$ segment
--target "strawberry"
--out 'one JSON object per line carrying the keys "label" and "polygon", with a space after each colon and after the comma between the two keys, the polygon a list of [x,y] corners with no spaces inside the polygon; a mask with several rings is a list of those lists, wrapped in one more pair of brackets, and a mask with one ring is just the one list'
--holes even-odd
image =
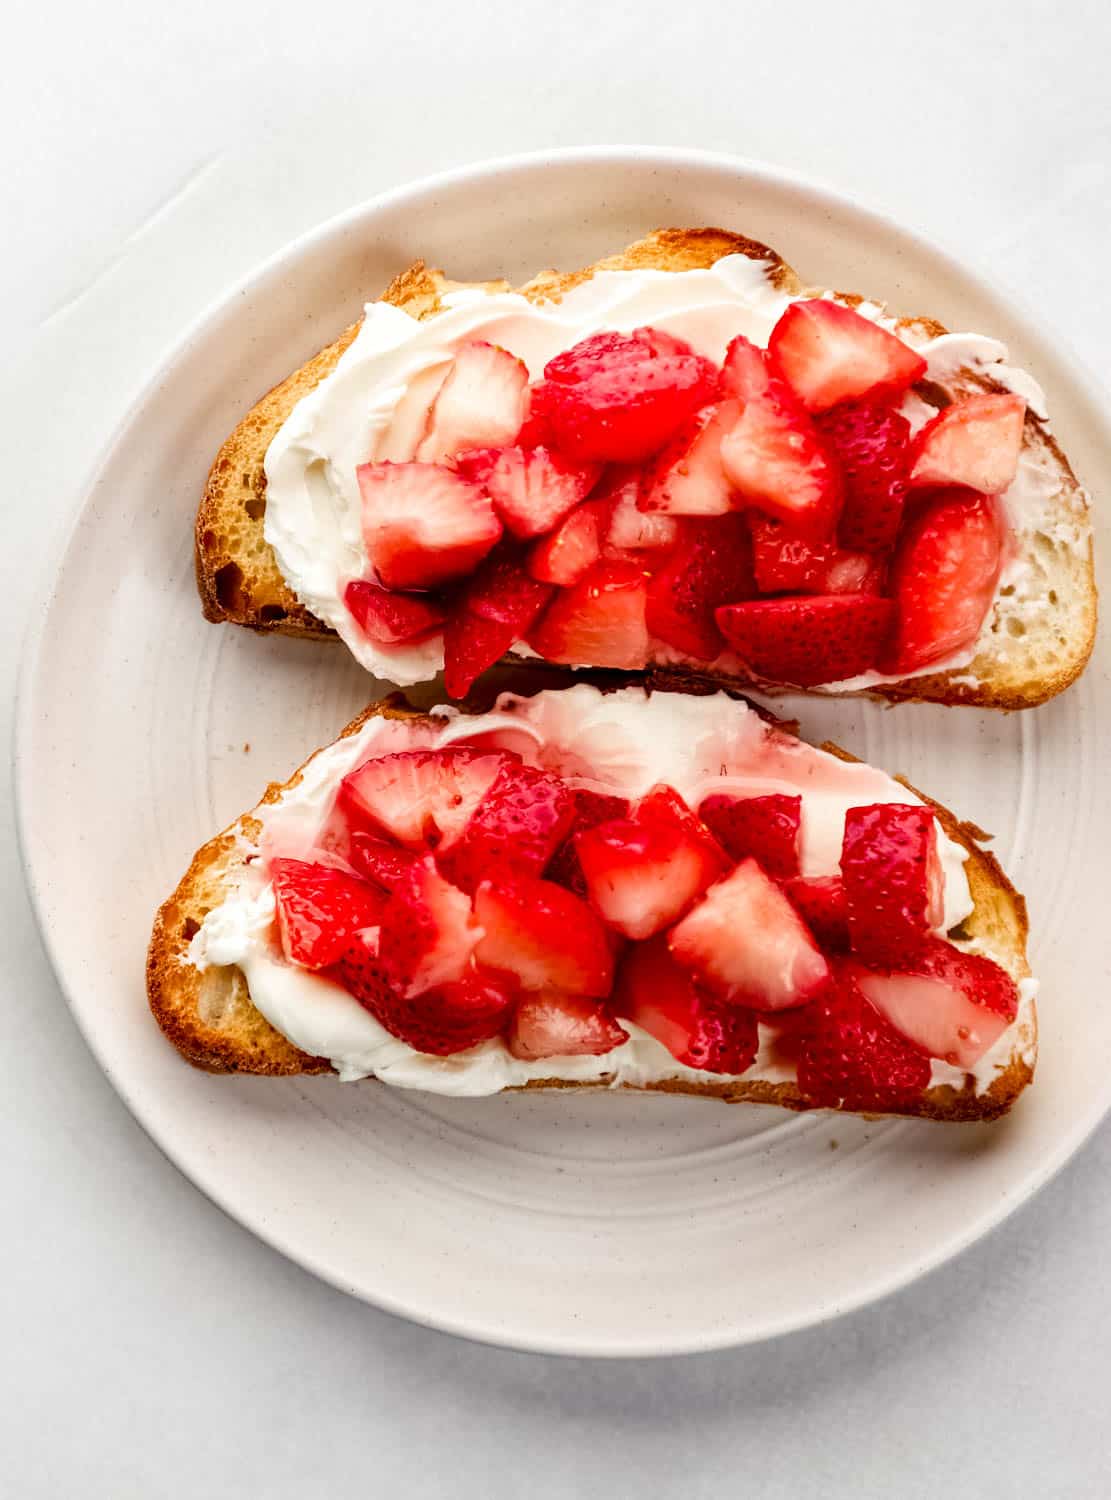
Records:
{"label": "strawberry", "polygon": [[960,485],[994,496],[1006,490],[1015,477],[1022,445],[1026,402],[1015,394],[982,394],[962,398],[940,412],[915,436],[910,455],[910,484],[914,487]]}
{"label": "strawberry", "polygon": [[727,1001],[759,1010],[778,1010],[800,1005],[812,999],[828,981],[830,968],[792,904],[753,859],[745,859],[728,877],[711,887],[701,901],[670,931],[669,948],[676,961],[691,970],[700,982]]}
{"label": "strawberry", "polygon": [[290,962],[311,969],[325,968],[333,963],[353,935],[363,929],[378,926],[385,902],[380,892],[363,881],[334,868],[289,858],[279,858],[272,861],[270,873],[275,895],[278,925],[283,951]]}
{"label": "strawberry", "polygon": [[671,548],[677,542],[680,531],[679,519],[660,512],[647,513],[639,508],[641,485],[641,469],[629,466],[612,465],[608,468],[593,493],[591,503],[608,516],[602,537],[604,548],[620,554]]}
{"label": "strawberry", "polygon": [[365,878],[387,892],[392,891],[422,857],[414,852],[398,847],[362,830],[355,830],[350,836],[347,852],[348,861]]}
{"label": "strawberry", "polygon": [[689,807],[683,798],[674,788],[662,783],[654,787],[638,801],[632,815],[639,824],[677,830],[687,838],[700,844],[710,880],[719,879],[730,870],[732,862],[705,824]]}
{"label": "strawberry", "polygon": [[498,549],[464,586],[444,629],[445,687],[450,697],[463,698],[479,675],[501,658],[510,647],[523,636],[551,598],[554,588],[531,577],[514,553]]}
{"label": "strawberry", "polygon": [[445,875],[463,890],[472,891],[482,879],[492,876],[539,875],[570,829],[575,811],[573,795],[557,775],[507,759],[460,838],[441,863]]}
{"label": "strawberry", "polygon": [[538,540],[529,553],[527,565],[530,575],[539,581],[565,587],[574,585],[600,558],[604,513],[596,502],[587,502],[577,506],[549,535]]}
{"label": "strawberry", "polygon": [[717,405],[705,407],[688,418],[661,453],[646,467],[642,474],[639,507],[646,512],[658,511],[679,516],[709,516],[725,514],[733,508],[733,487],[724,470],[721,458],[722,439],[736,424],[741,414],[738,401],[728,400]]}
{"label": "strawberry", "polygon": [[526,642],[535,652],[551,661],[573,664],[641,670],[647,663],[649,642],[645,618],[647,575],[639,565],[625,561],[600,561],[571,588],[560,592],[542,616],[526,633]]}
{"label": "strawberry", "polygon": [[408,998],[440,985],[460,980],[468,966],[470,956],[482,934],[475,921],[469,897],[439,875],[431,856],[415,864],[391,892],[381,916],[378,952],[379,964],[395,990]]}
{"label": "strawberry", "polygon": [[630,947],[623,960],[615,988],[614,1007],[617,1013],[655,1037],[680,1063],[692,1068],[733,1076],[742,1073],[754,1062],[758,1046],[757,1019],[751,1010],[723,1003],[698,985],[689,971],[677,963],[669,951],[666,935],[661,935]]}
{"label": "strawberry", "polygon": [[730,857],[736,861],[749,857],[755,858],[766,873],[777,879],[787,879],[798,874],[802,797],[779,794],[741,798],[725,794],[713,794],[699,805],[698,814]]}
{"label": "strawberry", "polygon": [[895,607],[894,628],[880,660],[881,670],[897,676],[940,662],[974,643],[992,605],[1003,562],[1003,527],[996,503],[989,498],[966,490],[946,490],[938,492],[904,527],[891,569],[891,590]]}
{"label": "strawberry", "polygon": [[848,912],[844,884],[840,876],[822,877],[795,877],[784,882],[783,889],[825,952],[846,952],[849,947]]}
{"label": "strawberry", "polygon": [[925,1053],[902,1037],[860,990],[849,966],[837,965],[834,981],[809,1010],[797,1066],[798,1089],[815,1105],[871,1112],[905,1109],[930,1085],[931,1065]]}
{"label": "strawberry", "polygon": [[461,455],[455,467],[465,478],[484,487],[506,529],[514,536],[524,539],[537,536],[554,528],[584,499],[596,482],[601,471],[598,464],[574,464],[543,446],[526,449],[518,446],[496,449],[485,449]]}
{"label": "strawberry", "polygon": [[857,676],[875,666],[891,626],[894,608],[890,600],[865,593],[769,599],[724,606],[714,613],[719,629],[754,674],[767,680],[805,686],[834,682]]}
{"label": "strawberry", "polygon": [[768,349],[773,363],[809,411],[824,411],[840,402],[864,398],[873,400],[895,398],[927,374],[926,361],[895,335],[850,308],[827,298],[813,298],[792,302],[771,332]]}
{"label": "strawberry", "polygon": [[366,637],[373,642],[387,645],[422,641],[438,633],[442,628],[446,614],[436,603],[426,597],[410,596],[384,589],[364,580],[351,580],[344,589],[344,603]]}
{"label": "strawberry", "polygon": [[650,818],[643,821],[634,818],[606,822],[577,834],[574,840],[590,903],[611,927],[631,939],[646,939],[677,920],[721,872],[706,839],[676,823]]}
{"label": "strawberry", "polygon": [[834,541],[810,542],[780,523],[753,515],[751,521],[753,564],[756,587],[762,593],[881,593],[885,582],[885,566],[873,553],[846,551]]}
{"label": "strawberry", "polygon": [[483,341],[473,341],[460,347],[429,413],[426,432],[416,454],[422,462],[441,463],[466,450],[513,444],[526,417],[528,373],[524,363],[503,349]]}
{"label": "strawberry", "polygon": [[451,471],[429,463],[365,463],[356,470],[362,501],[362,531],[367,554],[382,584],[393,590],[433,588],[447,580],[469,573],[496,543],[503,529],[484,490]]}
{"label": "strawberry", "polygon": [[701,661],[712,661],[725,647],[715,620],[715,610],[722,605],[750,597],[754,590],[751,540],[744,516],[732,515],[686,521],[675,549],[648,583],[645,620],[650,635]]}
{"label": "strawberry", "polygon": [[606,1053],[628,1040],[628,1034],[602,1005],[590,1000],[549,990],[526,994],[518,1001],[506,1044],[512,1056],[525,1060],[535,1060],[554,1056],[599,1055]]}
{"label": "strawberry", "polygon": [[837,531],[843,547],[881,553],[894,544],[903,513],[909,458],[909,424],[903,415],[889,406],[872,402],[846,402],[817,417],[814,424],[838,463],[843,478],[844,501]]}
{"label": "strawberry", "polygon": [[489,967],[513,973],[524,989],[534,991],[554,989],[571,994],[600,998],[610,993],[613,971],[612,949],[605,929],[586,903],[553,882],[529,877],[518,877],[511,880],[483,880],[475,894],[475,912],[483,933],[475,954],[479,961]]}
{"label": "strawberry", "polygon": [[433,849],[447,849],[461,834],[507,758],[503,753],[487,753],[471,748],[450,746],[442,749],[404,751],[371,759],[343,778],[337,799],[352,826],[379,836],[384,832],[404,847],[423,853]]}
{"label": "strawberry", "polygon": [[577,833],[609,821],[624,818],[628,815],[630,804],[625,798],[580,787],[573,789],[573,819],[566,837],[549,862],[544,874],[545,879],[561,885],[582,897],[586,898],[586,884],[578,858],[575,840]]}
{"label": "strawberry", "polygon": [[869,960],[898,964],[902,955],[912,951],[943,919],[943,882],[934,817],[930,809],[921,805],[881,804],[849,808],[845,816],[841,862],[852,951]]}

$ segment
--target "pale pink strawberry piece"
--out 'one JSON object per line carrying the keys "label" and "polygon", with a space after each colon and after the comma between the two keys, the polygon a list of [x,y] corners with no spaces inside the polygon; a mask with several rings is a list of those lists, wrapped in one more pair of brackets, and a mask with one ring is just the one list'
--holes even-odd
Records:
{"label": "pale pink strawberry piece", "polygon": [[604,512],[594,501],[579,504],[548,536],[540,538],[529,552],[527,565],[530,575],[539,581],[565,587],[571,587],[600,559]]}
{"label": "pale pink strawberry piece", "polygon": [[533,991],[554,990],[598,999],[609,994],[613,975],[613,956],[606,930],[587,904],[554,882],[528,877],[502,881],[483,880],[475,892],[474,909],[483,934],[475,954],[480,963],[515,975],[523,989]]}
{"label": "pale pink strawberry piece", "polygon": [[446,581],[469,573],[497,542],[503,529],[486,492],[451,470],[433,464],[384,462],[363,464],[356,471],[362,499],[362,531],[367,554],[382,584],[393,590],[433,588]]}
{"label": "pale pink strawberry piece", "polygon": [[416,455],[421,462],[444,463],[467,449],[499,447],[515,442],[526,416],[528,373],[524,363],[504,349],[483,341],[474,341],[461,346],[430,410],[426,432]]}
{"label": "pale pink strawberry piece", "polygon": [[700,661],[711,661],[725,649],[725,642],[714,617],[719,606],[751,597],[754,591],[751,541],[745,516],[733,514],[684,521],[676,545],[648,584],[645,619],[649,635]]}
{"label": "pale pink strawberry piece", "polygon": [[773,363],[809,411],[824,411],[840,402],[859,399],[889,399],[897,397],[927,373],[926,361],[894,334],[846,306],[824,297],[794,301],[783,314],[770,335],[769,354]]}
{"label": "pale pink strawberry piece", "polygon": [[938,849],[936,824],[931,810],[921,805],[881,804],[851,808],[846,812],[841,860],[851,946],[864,959],[902,965],[902,959],[942,923],[944,910],[944,882]]}
{"label": "pale pink strawberry piece", "polygon": [[379,963],[394,989],[408,999],[434,987],[461,980],[468,968],[471,955],[482,934],[474,916],[470,897],[443,878],[430,855],[416,864],[393,888],[381,916],[378,951]]}
{"label": "pale pink strawberry piece", "polygon": [[883,553],[894,544],[902,517],[907,487],[910,425],[905,417],[887,404],[872,402],[846,402],[815,418],[815,425],[836,459],[842,475],[845,497],[838,527],[838,536],[844,548]]}
{"label": "pale pink strawberry piece", "polygon": [[613,1002],[616,1013],[651,1034],[684,1066],[721,1074],[739,1075],[755,1061],[759,1038],[755,1013],[741,1006],[727,1004],[699,986],[690,971],[676,962],[669,950],[666,935],[662,934],[645,942],[632,945],[624,957],[618,975]]}
{"label": "pale pink strawberry piece", "polygon": [[638,507],[647,512],[659,511],[676,516],[715,516],[725,514],[733,508],[733,486],[724,469],[721,454],[722,438],[737,425],[741,411],[740,402],[728,400],[697,412],[685,422],[666,447],[643,471]]}
{"label": "pale pink strawberry piece", "polygon": [[568,833],[576,813],[573,795],[558,775],[514,761],[506,761],[461,836],[440,863],[445,875],[462,889],[472,892],[483,879],[501,879],[518,875],[539,875]]}
{"label": "pale pink strawberry piece", "polygon": [[807,1003],[829,980],[829,966],[790,901],[752,858],[742,861],[728,877],[712,886],[699,903],[672,930],[668,944],[675,960],[692,971],[699,982],[729,1002],[760,1010],[780,1010]]}
{"label": "pale pink strawberry piece", "polygon": [[342,780],[338,799],[352,826],[380,836],[383,832],[406,848],[423,852],[434,849],[447,850],[461,834],[507,758],[501,753],[485,753],[471,748],[449,747],[436,750],[405,751],[370,759]]}
{"label": "pale pink strawberry piece", "polygon": [[715,623],[754,675],[771,682],[805,686],[848,680],[878,665],[892,626],[894,607],[891,600],[869,593],[768,598],[724,606],[715,611]]}
{"label": "pale pink strawberry piece", "polygon": [[963,397],[940,412],[915,436],[910,455],[910,484],[915,487],[959,485],[991,495],[1002,493],[1014,480],[1022,445],[1026,402],[1015,394],[983,394]]}
{"label": "pale pink strawberry piece", "polygon": [[444,685],[450,697],[463,698],[477,678],[504,655],[524,635],[553,595],[553,587],[532,577],[514,552],[499,550],[484,563],[462,589],[444,629]]}
{"label": "pale pink strawberry piece", "polygon": [[848,910],[843,881],[840,876],[814,877],[798,877],[784,881],[783,888],[823,950],[828,953],[847,951],[849,946]]}
{"label": "pale pink strawberry piece", "polygon": [[355,933],[379,924],[385,902],[381,893],[363,881],[330,867],[294,859],[280,858],[273,860],[269,870],[275,894],[279,934],[286,959],[305,968],[318,969],[332,965]]}
{"label": "pale pink strawberry piece", "polygon": [[460,455],[455,466],[464,477],[484,487],[506,529],[514,536],[523,539],[539,536],[557,526],[590,492],[602,471],[599,464],[575,464],[544,446],[528,448],[512,446],[499,449],[486,449]]}
{"label": "pale pink strawberry piece", "polygon": [[518,1002],[507,1038],[508,1049],[514,1057],[524,1060],[536,1060],[549,1057],[605,1054],[628,1040],[628,1034],[603,1005],[585,998],[549,990],[525,994]]}
{"label": "pale pink strawberry piece", "polygon": [[680,531],[679,519],[660,512],[647,513],[639,508],[641,470],[634,466],[612,465],[605,472],[592,494],[591,504],[596,504],[606,517],[601,536],[604,549],[611,554],[622,556],[628,553],[669,549],[677,542]]}
{"label": "pale pink strawberry piece", "polygon": [[727,794],[712,794],[699,805],[698,814],[727,853],[736,861],[749,857],[755,858],[766,873],[777,879],[787,879],[798,874],[802,796],[778,794],[741,798]]}
{"label": "pale pink strawberry piece", "polygon": [[630,562],[603,560],[590,569],[572,588],[561,591],[525,636],[528,645],[539,655],[551,661],[600,667],[619,667],[628,670],[641,670],[648,660],[649,642],[645,613],[648,578],[643,568]]}
{"label": "pale pink strawberry piece", "polygon": [[718,868],[706,849],[705,841],[676,826],[630,820],[610,821],[576,835],[576,850],[587,888],[588,899],[609,926],[631,939],[646,939],[676,921],[719,874]]}
{"label": "pale pink strawberry piece", "polygon": [[361,830],[355,830],[350,836],[346,853],[350,863],[364,878],[372,882],[388,893],[403,879],[422,856]]}
{"label": "pale pink strawberry piece", "polygon": [[834,980],[803,1014],[806,1022],[796,1071],[800,1092],[814,1105],[877,1113],[904,1110],[915,1103],[929,1086],[932,1071],[928,1055],[903,1037],[862,992],[853,976],[852,966],[842,960],[834,965]]}
{"label": "pale pink strawberry piece", "polygon": [[763,594],[791,594],[882,593],[886,580],[885,562],[873,552],[847,550],[833,540],[814,543],[798,535],[781,523],[753,516],[751,524],[754,575],[757,589]]}
{"label": "pale pink strawberry piece", "polygon": [[436,601],[425,596],[407,595],[382,588],[364,580],[351,580],[344,589],[344,603],[368,640],[381,644],[415,643],[430,638],[442,630],[446,614]]}
{"label": "pale pink strawberry piece", "polygon": [[572,822],[563,842],[552,856],[544,873],[545,879],[566,887],[580,897],[586,898],[586,885],[576,850],[575,838],[578,833],[602,823],[626,817],[631,809],[628,800],[621,796],[593,791],[579,786],[572,791],[574,806]]}

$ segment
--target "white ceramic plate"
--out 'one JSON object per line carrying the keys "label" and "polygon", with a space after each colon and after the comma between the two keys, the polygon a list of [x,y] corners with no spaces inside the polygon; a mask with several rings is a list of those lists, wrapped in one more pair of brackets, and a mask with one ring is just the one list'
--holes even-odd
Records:
{"label": "white ceramic plate", "polygon": [[1033,964],[1043,979],[1038,1079],[1009,1120],[989,1128],[884,1123],[669,1098],[586,1094],[442,1100],[370,1085],[209,1077],[186,1067],[147,1014],[142,969],[151,916],[197,847],[381,691],[340,650],[204,624],[192,582],[192,520],[206,469],[221,440],[257,396],[332,337],[409,261],[421,255],[465,279],[580,265],[659,225],[723,224],[771,243],[807,277],[1001,337],[1046,386],[1057,431],[1091,491],[1107,496],[1111,432],[1091,382],[1036,325],[934,246],[835,195],[778,172],[704,154],[602,149],[499,162],[419,184],[356,209],[285,250],[201,321],[162,368],[124,424],[86,495],[50,589],[44,624],[28,659],[19,718],[17,780],[28,880],[53,959],[77,1019],[109,1078],[162,1149],[215,1201],[268,1242],[341,1289],[425,1323],[500,1344],[545,1351],[619,1356],[693,1351],[755,1340],[834,1316],[903,1285],[972,1242],[1032,1193],[1070,1156],[1111,1103],[1111,1008],[1107,1004],[1105,851],[1111,844],[1111,799],[1099,793],[1098,756],[1111,735],[1106,653],[1063,699],[1025,716],[805,701],[792,705],[811,737],[831,737],[911,779],[996,834],[998,855],[1031,903]]}

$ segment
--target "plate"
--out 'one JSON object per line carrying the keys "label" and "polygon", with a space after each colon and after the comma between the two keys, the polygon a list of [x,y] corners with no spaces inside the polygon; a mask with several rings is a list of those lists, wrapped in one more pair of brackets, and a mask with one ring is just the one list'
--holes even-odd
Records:
{"label": "plate", "polygon": [[1101,650],[1081,683],[1047,707],[1020,715],[801,700],[788,704],[810,737],[831,737],[921,786],[996,834],[995,847],[1033,912],[1032,961],[1043,982],[1038,1080],[1006,1122],[973,1128],[859,1119],[630,1094],[536,1095],[448,1101],[369,1084],[211,1077],[190,1069],[164,1040],[146,1010],[143,969],[151,916],[198,846],[385,689],[326,644],[265,638],[203,622],[192,580],[191,525],[208,464],[223,438],[256,397],[331,338],[409,261],[421,255],[464,280],[582,265],[660,225],[724,224],[772,244],[809,279],[885,298],[893,307],[1001,337],[1046,386],[1056,429],[1087,486],[1106,496],[1111,435],[1094,385],[1052,338],[977,276],[918,236],[842,197],[778,171],[711,155],[626,148],[515,158],[428,180],[357,208],[285,249],[199,322],[157,374],[123,424],[82,501],[26,663],[18,719],[16,776],[22,843],[32,895],[53,961],[78,1023],[113,1085],[168,1156],[215,1202],[280,1251],[346,1292],[429,1325],[509,1347],[583,1355],[657,1355],[710,1349],[769,1337],[846,1312],[912,1281],[996,1225],[1065,1162],[1111,1105],[1111,1012],[1106,999],[1104,852],[1111,844],[1111,799],[1100,792],[1096,749],[1111,737],[1107,652]]}

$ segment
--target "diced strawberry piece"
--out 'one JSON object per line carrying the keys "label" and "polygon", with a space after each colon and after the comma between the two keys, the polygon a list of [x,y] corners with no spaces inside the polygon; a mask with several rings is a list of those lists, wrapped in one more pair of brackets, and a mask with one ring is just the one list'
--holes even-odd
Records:
{"label": "diced strawberry piece", "polygon": [[732,862],[705,824],[690,808],[684,799],[674,788],[662,783],[654,787],[638,801],[632,814],[634,820],[642,825],[677,830],[687,838],[700,844],[707,867],[709,881],[718,879],[730,870]]}
{"label": "diced strawberry piece", "polygon": [[602,521],[604,513],[596,503],[591,501],[579,505],[547,536],[538,540],[528,555],[528,572],[539,581],[565,587],[573,586],[598,560],[601,554]]}
{"label": "diced strawberry piece", "polygon": [[500,659],[511,646],[524,636],[552,596],[554,588],[531,577],[515,554],[498,550],[465,585],[444,628],[445,687],[450,697],[462,698],[480,674]]}
{"label": "diced strawberry piece", "polygon": [[721,384],[726,395],[745,405],[763,398],[775,389],[783,387],[783,382],[777,378],[767,358],[765,351],[739,334],[729,343],[723,365]]}
{"label": "diced strawberry piece", "polygon": [[994,500],[962,489],[941,492],[905,524],[891,569],[891,590],[894,602],[894,627],[880,663],[882,671],[898,676],[940,662],[971,645],[978,636],[991,607],[1003,564],[1003,524]]}
{"label": "diced strawberry piece", "polygon": [[444,610],[426,597],[406,595],[381,588],[364,580],[351,580],[344,590],[344,602],[365,636],[370,640],[381,644],[397,644],[425,640],[438,633],[442,628],[446,616]]}
{"label": "diced strawberry piece", "polygon": [[553,357],[546,366],[544,372],[546,380],[563,384],[575,384],[587,381],[611,367],[632,361],[639,361],[653,357],[654,351],[646,341],[638,336],[614,332],[602,332],[590,335]]}
{"label": "diced strawberry piece", "polygon": [[408,849],[424,852],[433,849],[447,850],[461,834],[507,758],[502,754],[452,746],[441,749],[405,751],[370,759],[342,780],[338,799],[353,826],[378,835],[384,832]]}
{"label": "diced strawberry piece", "polygon": [[678,1061],[688,1067],[728,1075],[742,1074],[754,1061],[758,1047],[758,1029],[754,1012],[738,1005],[727,1005],[698,986],[690,971],[677,963],[669,951],[666,936],[662,934],[646,942],[630,946],[619,971],[613,1004],[617,1013],[655,1037]]}
{"label": "diced strawberry piece", "polygon": [[272,862],[270,870],[276,901],[278,926],[284,953],[289,961],[309,969],[319,969],[332,965],[356,932],[379,924],[385,902],[380,892],[364,882],[334,868],[289,858],[278,858]]}
{"label": "diced strawberry piece", "polygon": [[926,361],[894,334],[846,306],[824,297],[794,301],[781,316],[769,338],[769,354],[780,372],[810,411],[824,411],[837,403],[866,397],[873,400],[896,397],[926,375]]}
{"label": "diced strawberry piece", "polygon": [[724,606],[714,613],[719,629],[755,675],[773,682],[807,686],[840,681],[857,676],[875,666],[891,627],[894,608],[890,600],[866,593],[769,599]]}
{"label": "diced strawberry piece", "polygon": [[1026,402],[1015,394],[983,394],[964,397],[938,413],[916,436],[910,454],[910,484],[914,487],[960,485],[991,495],[1002,493],[1014,480],[1022,445]]}
{"label": "diced strawberry piece", "polygon": [[596,504],[608,518],[602,537],[604,549],[621,554],[671,548],[679,538],[680,524],[679,519],[660,512],[650,513],[640,510],[641,470],[634,466],[612,465],[607,469],[592,495],[591,504]]}
{"label": "diced strawberry piece", "polygon": [[837,530],[843,547],[881,553],[893,545],[902,519],[907,483],[910,426],[905,417],[888,405],[866,402],[846,402],[817,417],[814,424],[836,459],[843,478],[844,502]]}
{"label": "diced strawberry piece", "polygon": [[526,416],[528,373],[524,363],[504,349],[479,340],[461,346],[429,412],[427,430],[416,455],[422,462],[441,463],[468,449],[498,447],[515,442]]}
{"label": "diced strawberry piece", "polygon": [[825,952],[846,952],[849,946],[848,911],[843,880],[838,876],[823,877],[796,877],[786,881],[782,887]]}
{"label": "diced strawberry piece", "polygon": [[519,876],[511,881],[482,881],[475,894],[475,912],[483,933],[475,954],[479,961],[493,968],[515,974],[523,989],[532,991],[553,990],[597,999],[609,994],[613,975],[613,956],[606,930],[586,903],[551,881]]}
{"label": "diced strawberry piece", "polygon": [[721,446],[724,435],[732,430],[740,416],[740,405],[737,401],[729,400],[717,405],[705,407],[687,420],[664,449],[642,473],[639,508],[647,512],[659,511],[678,516],[712,516],[725,514],[733,508],[733,486],[726,474],[721,459]]}
{"label": "diced strawberry piece", "polygon": [[525,1060],[535,1060],[557,1056],[595,1055],[605,1054],[628,1040],[628,1034],[602,1004],[581,997],[550,991],[525,994],[518,1002],[507,1039],[507,1046],[512,1056]]}
{"label": "diced strawberry piece", "polygon": [[798,874],[802,797],[778,794],[740,798],[725,794],[714,794],[704,800],[698,810],[699,815],[728,854],[736,861],[749,857],[755,858],[766,873],[778,879],[787,879]]}
{"label": "diced strawberry piece", "polygon": [[920,805],[880,804],[850,808],[845,816],[841,866],[846,899],[851,947],[865,959],[896,964],[941,923],[944,911],[944,888],[934,816],[929,808]]}
{"label": "diced strawberry piece", "polygon": [[484,487],[506,529],[518,538],[531,538],[551,530],[585,498],[599,478],[600,466],[596,464],[574,464],[543,446],[528,448],[513,446],[495,450],[487,449],[461,455],[455,466],[464,477]]}
{"label": "diced strawberry piece", "polygon": [[503,529],[485,492],[456,473],[433,464],[384,462],[363,464],[356,471],[362,499],[362,531],[367,553],[382,584],[393,590],[430,588],[470,572],[496,543]]}
{"label": "diced strawberry piece", "polygon": [[874,553],[846,551],[834,541],[812,542],[796,534],[781,523],[753,516],[751,523],[753,559],[756,586],[761,593],[881,593],[885,582],[885,565]]}
{"label": "diced strawberry piece", "polygon": [[719,606],[751,597],[754,590],[751,541],[745,517],[735,514],[685,522],[675,549],[648,583],[645,620],[650,635],[701,661],[713,660],[725,647],[714,617]]}
{"label": "diced strawberry piece", "polygon": [[441,863],[445,874],[462,889],[472,892],[482,879],[521,875],[539,875],[570,829],[576,811],[572,793],[557,775],[514,761],[506,762],[472,817],[463,834]]}
{"label": "diced strawberry piece", "polygon": [[516,445],[524,449],[540,446],[552,448],[554,441],[549,415],[551,403],[548,395],[553,387],[542,381],[527,388],[526,417],[516,440]]}
{"label": "diced strawberry piece", "polygon": [[628,819],[607,822],[576,835],[576,848],[591,904],[610,926],[631,939],[646,939],[676,921],[721,872],[705,840],[676,824],[669,825],[660,820],[639,821]]}
{"label": "diced strawberry piece", "polygon": [[797,1067],[798,1086],[805,1097],[816,1105],[879,1113],[904,1109],[915,1101],[930,1085],[931,1067],[927,1054],[906,1040],[867,999],[853,978],[851,967],[843,963],[836,966],[834,981],[810,1008]]}
{"label": "diced strawberry piece", "polygon": [[431,856],[417,863],[395,886],[382,912],[378,952],[380,965],[394,988],[408,998],[432,988],[462,979],[482,930],[476,924],[469,897],[439,875]]}
{"label": "diced strawberry piece", "polygon": [[562,663],[640,670],[647,662],[649,641],[645,618],[647,577],[643,569],[632,562],[603,560],[590,569],[575,586],[559,593],[542,616],[524,636],[529,646],[545,659]]}
{"label": "diced strawberry piece", "polygon": [[398,847],[362,830],[355,830],[350,836],[347,853],[350,862],[360,874],[388,893],[403,879],[422,856],[412,851]]}
{"label": "diced strawberry piece", "polygon": [[586,897],[586,884],[576,852],[575,835],[580,832],[606,822],[627,817],[630,805],[626,798],[614,795],[595,792],[586,788],[575,788],[572,792],[574,803],[573,821],[563,842],[552,857],[544,873],[545,879],[561,885],[582,897]]}
{"label": "diced strawberry piece", "polygon": [[803,1004],[812,999],[829,980],[829,967],[791,902],[753,859],[746,859],[725,879],[710,888],[699,904],[670,932],[670,952],[680,964],[692,970],[700,982],[729,1002],[761,1010],[780,1010]]}

